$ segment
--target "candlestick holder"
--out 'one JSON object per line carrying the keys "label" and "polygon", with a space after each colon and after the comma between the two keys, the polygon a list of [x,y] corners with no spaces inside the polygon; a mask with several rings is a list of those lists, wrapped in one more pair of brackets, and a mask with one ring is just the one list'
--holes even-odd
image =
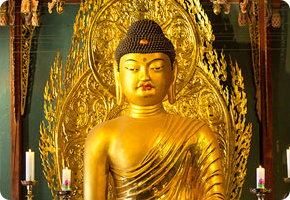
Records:
{"label": "candlestick holder", "polygon": [[[290,178],[286,177],[288,178],[284,178],[284,182],[286,183],[290,183]],[[290,200],[290,195],[288,194],[284,196],[286,196],[287,197],[282,200]]]}
{"label": "candlestick holder", "polygon": [[271,189],[269,188],[250,188],[250,192],[253,194],[255,194],[258,198],[258,200],[264,200],[265,196],[271,192]]}
{"label": "candlestick holder", "polygon": [[33,180],[35,181],[31,181],[21,180],[21,183],[22,185],[27,187],[27,196],[26,194],[27,200],[32,200],[32,199],[34,196],[32,192],[33,190],[33,186],[34,186],[38,185],[39,181]]}
{"label": "candlestick holder", "polygon": [[57,191],[57,196],[61,197],[63,200],[70,200],[71,197],[76,195],[76,191],[68,190],[70,191]]}

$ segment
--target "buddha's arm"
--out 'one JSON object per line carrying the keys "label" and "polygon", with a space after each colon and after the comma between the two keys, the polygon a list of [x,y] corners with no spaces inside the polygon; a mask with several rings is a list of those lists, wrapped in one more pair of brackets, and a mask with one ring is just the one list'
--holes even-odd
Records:
{"label": "buddha's arm", "polygon": [[109,165],[107,144],[105,135],[96,128],[94,128],[89,134],[86,140],[84,154],[84,200],[106,200],[107,180]]}
{"label": "buddha's arm", "polygon": [[207,188],[204,189],[208,190],[207,192],[207,196],[211,198],[207,199],[225,199],[226,196],[225,177],[224,171],[222,167],[222,159],[218,142],[216,135],[207,125],[204,125],[199,131],[200,140],[202,145],[204,149],[203,152],[203,157],[202,155],[205,164],[204,167],[206,171],[206,176]]}

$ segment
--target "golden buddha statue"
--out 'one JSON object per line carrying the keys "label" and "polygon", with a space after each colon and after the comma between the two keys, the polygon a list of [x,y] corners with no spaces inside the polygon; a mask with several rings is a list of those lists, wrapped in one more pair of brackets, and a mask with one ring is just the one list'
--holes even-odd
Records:
{"label": "golden buddha statue", "polygon": [[116,91],[118,103],[122,104],[125,100],[130,104],[129,113],[120,117],[99,124],[91,130],[86,140],[84,158],[84,200],[103,200],[107,198],[107,189],[109,173],[112,175],[116,192],[116,199],[179,199],[202,200],[225,199],[226,192],[220,152],[215,133],[203,122],[196,120],[169,114],[164,110],[162,102],[167,96],[170,103],[175,103],[175,88],[177,72],[177,68],[174,64],[175,52],[171,41],[166,38],[158,24],[151,20],[140,20],[132,24],[129,28],[126,36],[117,47],[115,56],[118,65],[115,69]]}

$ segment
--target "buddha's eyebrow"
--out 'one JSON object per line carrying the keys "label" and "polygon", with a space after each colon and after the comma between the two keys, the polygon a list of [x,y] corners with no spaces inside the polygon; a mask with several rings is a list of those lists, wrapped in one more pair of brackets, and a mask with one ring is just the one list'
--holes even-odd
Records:
{"label": "buddha's eyebrow", "polygon": [[124,62],[134,61],[132,62],[137,62],[137,61],[133,59],[129,59]]}
{"label": "buddha's eyebrow", "polygon": [[165,61],[165,60],[161,58],[157,58],[152,60],[147,64],[150,64],[155,61],[162,60],[160,61]]}

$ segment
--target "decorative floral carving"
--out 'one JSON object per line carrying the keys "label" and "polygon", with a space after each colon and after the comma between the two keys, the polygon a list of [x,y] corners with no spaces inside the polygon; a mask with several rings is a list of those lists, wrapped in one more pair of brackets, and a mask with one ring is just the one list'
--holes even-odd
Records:
{"label": "decorative floral carving", "polygon": [[[140,17],[140,13],[131,18],[130,15],[137,10],[145,15],[145,18],[154,19],[160,24],[166,34],[173,42],[178,54],[177,58],[179,68],[177,101],[171,106],[166,100],[164,104],[168,112],[199,119],[208,123],[217,135],[224,159],[223,164],[226,174],[227,189],[228,199],[239,199],[246,169],[247,158],[249,153],[251,136],[251,125],[245,123],[246,105],[247,101],[245,96],[242,76],[239,68],[230,63],[232,85],[224,84],[228,81],[227,64],[223,53],[219,54],[213,49],[212,44],[214,37],[209,19],[197,0],[169,0],[147,1],[144,5],[140,0],[118,1],[102,0],[104,1],[87,1],[81,3],[74,27],[74,33],[66,64],[62,73],[62,59],[58,54],[51,69],[51,74],[44,91],[44,109],[46,120],[42,122],[40,128],[41,138],[39,145],[44,169],[43,171],[55,199],[55,191],[61,188],[61,171],[66,165],[73,169],[72,179],[74,189],[78,191],[77,195],[72,199],[82,199],[82,193],[83,163],[82,159],[84,142],[87,135],[93,126],[126,113],[128,105],[118,106],[114,93],[113,67],[114,63],[114,50],[120,40],[124,35],[129,24]],[[114,189],[111,181],[108,187],[108,199],[114,199]],[[241,161],[239,166],[237,161]]]}

